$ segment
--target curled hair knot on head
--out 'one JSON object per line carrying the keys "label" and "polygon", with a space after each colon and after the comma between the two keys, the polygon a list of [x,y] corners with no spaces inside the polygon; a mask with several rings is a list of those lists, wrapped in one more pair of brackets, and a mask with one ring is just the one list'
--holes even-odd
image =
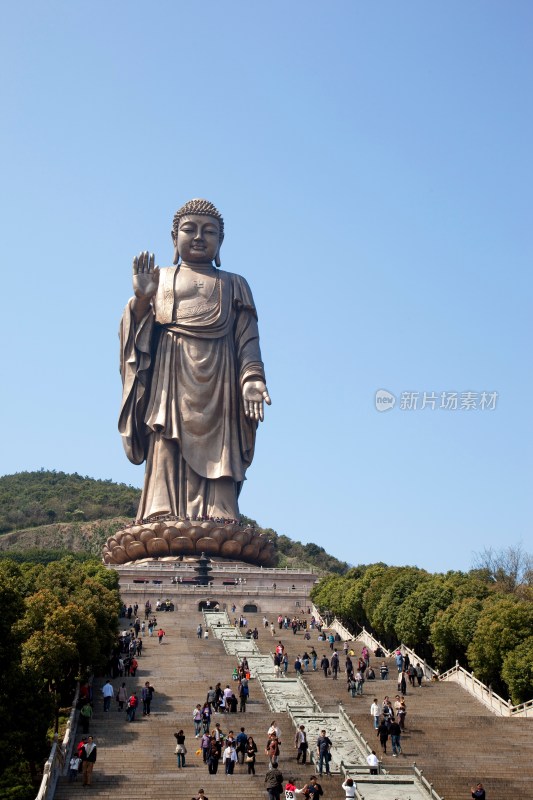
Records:
{"label": "curled hair knot on head", "polygon": [[175,214],[173,220],[173,232],[177,235],[181,218],[190,215],[201,215],[210,216],[217,220],[219,224],[219,240],[221,244],[224,237],[224,221],[222,216],[216,207],[209,201],[197,198],[186,202]]}

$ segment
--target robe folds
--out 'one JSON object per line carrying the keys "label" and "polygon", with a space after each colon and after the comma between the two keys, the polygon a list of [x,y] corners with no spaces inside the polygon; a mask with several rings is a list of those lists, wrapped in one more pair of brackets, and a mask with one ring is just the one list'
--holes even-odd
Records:
{"label": "robe folds", "polygon": [[119,428],[127,456],[135,465],[146,461],[145,482],[138,515],[139,520],[163,514],[236,518],[238,514],[237,497],[253,457],[257,422],[245,417],[241,389],[248,379],[265,379],[260,350],[256,311],[250,288],[243,277],[218,269],[212,295],[186,308],[178,307],[175,280],[179,267],[161,269],[158,291],[150,308],[141,321],[136,324],[129,301],[121,320],[120,333],[123,394]]}

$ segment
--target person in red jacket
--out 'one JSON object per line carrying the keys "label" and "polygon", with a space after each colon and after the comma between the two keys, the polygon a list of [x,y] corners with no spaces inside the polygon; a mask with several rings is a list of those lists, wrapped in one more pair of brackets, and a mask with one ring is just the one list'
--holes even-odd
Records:
{"label": "person in red jacket", "polygon": [[135,713],[139,703],[136,692],[134,691],[128,700],[127,705],[127,712],[128,720],[132,723],[135,719]]}
{"label": "person in red jacket", "polygon": [[304,794],[304,788],[299,789],[296,787],[292,778],[289,778],[285,786],[285,800],[294,800],[297,794]]}

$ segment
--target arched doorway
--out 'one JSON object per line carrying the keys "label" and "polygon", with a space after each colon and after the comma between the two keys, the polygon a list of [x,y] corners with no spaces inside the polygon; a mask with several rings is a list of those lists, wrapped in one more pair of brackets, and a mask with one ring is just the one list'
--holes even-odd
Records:
{"label": "arched doorway", "polygon": [[258,612],[258,608],[256,604],[247,604],[243,606],[243,613],[256,613]]}
{"label": "arched doorway", "polygon": [[207,598],[209,599],[199,601],[198,606],[198,611],[202,611],[206,610],[211,611],[215,611],[215,607],[218,605],[220,611],[222,608],[222,606],[217,599]]}

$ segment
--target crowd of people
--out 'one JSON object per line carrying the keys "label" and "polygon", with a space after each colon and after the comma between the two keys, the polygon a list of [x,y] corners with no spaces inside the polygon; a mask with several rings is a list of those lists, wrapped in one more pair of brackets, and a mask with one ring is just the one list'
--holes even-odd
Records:
{"label": "crowd of people", "polygon": [[[245,767],[248,775],[255,777],[258,754],[264,753],[269,767],[263,781],[270,800],[279,800],[284,791],[286,800],[295,800],[297,795],[312,800],[324,795],[318,777],[330,776],[331,742],[325,730],[310,745],[304,724],[297,727],[293,743],[296,763],[304,765],[308,762],[310,747],[314,746],[316,773],[298,789],[292,776],[285,780],[280,769],[282,737],[277,722],[273,720],[262,742],[247,731],[245,726],[231,726],[230,714],[245,713],[250,694],[250,671],[247,659],[243,658],[233,671],[230,682],[224,687],[221,681],[207,689],[205,699],[192,709],[191,719],[196,755],[201,757],[208,774],[217,774],[220,768],[230,777],[238,765]],[[141,622],[139,604],[134,604],[123,608],[123,615],[129,622],[129,628],[121,633],[110,656],[108,677],[101,690],[103,713],[109,713],[114,699],[117,712],[125,712],[128,723],[134,723],[140,705],[144,717],[150,717],[155,690],[149,679],[140,688],[129,688],[122,678],[135,677],[143,650],[145,636],[153,637],[155,632],[161,644],[166,632],[158,625],[149,600],[144,609],[145,619]],[[292,661],[280,639],[273,652],[274,674],[281,677],[289,671],[291,663],[296,674],[322,670],[325,678],[337,680],[341,670],[338,635],[322,631],[318,620],[278,615],[276,625],[263,616],[263,627],[274,635],[276,630],[292,630],[293,634],[304,632],[304,637],[314,630],[318,631],[318,641],[329,643],[330,655],[324,653],[320,661],[315,646],[309,645]],[[414,665],[398,650],[394,655],[398,674],[398,692],[393,701],[386,694],[381,704],[375,696],[370,708],[374,728],[384,756],[390,741],[393,758],[402,754],[401,737],[406,728],[407,709],[405,696],[408,683],[412,687],[421,686],[424,674],[421,664]],[[79,703],[82,736],[69,763],[69,781],[75,781],[81,772],[84,786],[90,786],[97,752],[96,742],[89,733],[95,702],[92,685],[88,682],[81,685]],[[353,642],[344,642],[342,648],[347,689],[353,697],[363,694],[364,681],[375,680],[375,673],[370,664],[370,652],[365,645],[356,657]],[[187,763],[186,732],[180,728],[174,735],[177,768],[182,771]],[[245,629],[247,637],[256,639],[260,636],[257,627],[251,629],[245,616],[234,617],[234,626]],[[370,774],[378,774],[380,762],[373,749],[366,759]],[[355,797],[355,783],[348,778],[343,784],[346,799]],[[485,800],[484,788],[479,784],[472,789],[472,798]],[[198,639],[207,634],[200,622],[197,627]],[[193,800],[209,800],[202,789]],[[383,680],[387,678],[383,673],[384,660],[378,669]]]}
{"label": "crowd of people", "polygon": [[182,521],[201,522],[212,522],[221,525],[236,525],[245,530],[253,531],[257,530],[255,525],[245,522],[239,519],[216,517],[204,515],[198,516],[178,516],[169,514],[153,515],[147,519],[132,520],[124,527],[127,529],[138,525],[149,524],[156,522],[178,522]]}

